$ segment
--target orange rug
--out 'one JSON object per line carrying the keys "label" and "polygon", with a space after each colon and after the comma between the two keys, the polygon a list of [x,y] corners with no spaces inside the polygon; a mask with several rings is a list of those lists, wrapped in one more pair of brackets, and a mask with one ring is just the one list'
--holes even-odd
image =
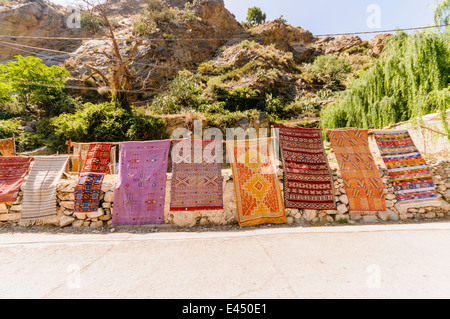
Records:
{"label": "orange rug", "polygon": [[4,156],[15,156],[15,142],[14,138],[9,138],[7,139],[1,139],[0,142],[0,154],[2,154]]}
{"label": "orange rug", "polygon": [[368,135],[368,130],[350,129],[346,130],[331,130],[327,132],[338,163],[341,173],[349,203],[349,211],[385,211],[386,207],[383,184],[379,172],[369,148]]}
{"label": "orange rug", "polygon": [[284,203],[274,164],[273,151],[271,139],[265,139],[245,141],[237,141],[227,142],[227,149],[231,164],[233,175],[237,209],[238,222],[241,227],[257,225],[267,223],[272,223],[276,224],[287,223]]}

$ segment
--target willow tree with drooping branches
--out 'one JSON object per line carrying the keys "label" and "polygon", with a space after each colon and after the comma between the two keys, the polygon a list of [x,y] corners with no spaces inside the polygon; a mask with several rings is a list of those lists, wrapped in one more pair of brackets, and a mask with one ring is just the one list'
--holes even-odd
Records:
{"label": "willow tree with drooping branches", "polygon": [[436,1],[436,7],[434,19],[436,24],[439,25],[449,25],[450,23],[450,0],[438,0],[440,1]]}
{"label": "willow tree with drooping branches", "polygon": [[357,127],[362,128],[382,128],[393,124],[436,112],[443,114],[450,104],[450,28],[439,31],[424,31],[411,34],[400,32],[388,39],[385,48],[385,55],[377,60],[370,68],[331,104],[321,112],[321,123],[324,128]]}

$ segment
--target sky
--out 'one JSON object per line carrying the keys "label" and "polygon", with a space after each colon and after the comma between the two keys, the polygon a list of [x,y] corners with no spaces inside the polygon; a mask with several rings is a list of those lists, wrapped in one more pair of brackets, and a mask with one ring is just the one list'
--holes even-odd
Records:
{"label": "sky", "polygon": [[[233,13],[238,21],[245,21],[248,8],[256,6],[266,13],[268,22],[282,16],[289,24],[307,29],[315,35],[343,33],[376,31],[427,26],[434,25],[435,0],[317,0],[224,0],[226,8]],[[64,5],[71,3],[77,0],[49,0],[56,3]],[[375,34],[360,35],[364,40],[373,38]]]}
{"label": "sky", "polygon": [[[245,21],[248,8],[258,6],[266,13],[268,21],[278,18],[282,15],[291,25],[304,28],[316,35],[356,32],[376,31],[427,26],[434,25],[434,19],[435,0],[315,0],[224,0],[226,8],[233,13],[238,21]],[[360,36],[365,39],[373,38],[374,34]]]}

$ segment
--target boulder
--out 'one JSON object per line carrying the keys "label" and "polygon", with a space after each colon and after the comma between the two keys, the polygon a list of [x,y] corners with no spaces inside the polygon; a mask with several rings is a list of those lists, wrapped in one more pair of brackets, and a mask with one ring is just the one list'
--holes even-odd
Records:
{"label": "boulder", "polygon": [[332,40],[326,45],[325,50],[325,54],[328,55],[334,54],[338,54],[344,51],[353,47],[361,44],[362,42],[361,38],[357,36],[353,35],[345,35],[336,38]]}
{"label": "boulder", "polygon": [[71,216],[62,215],[59,221],[59,225],[60,227],[64,227],[69,225],[73,223],[75,220],[75,218]]}
{"label": "boulder", "polygon": [[386,43],[386,40],[393,34],[380,34],[376,36],[373,39],[369,41],[369,46],[372,50],[375,56],[381,56]]}

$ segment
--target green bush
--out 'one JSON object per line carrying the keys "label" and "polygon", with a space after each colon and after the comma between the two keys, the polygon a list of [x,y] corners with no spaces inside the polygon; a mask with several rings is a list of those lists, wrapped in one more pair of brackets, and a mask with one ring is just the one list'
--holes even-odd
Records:
{"label": "green bush", "polygon": [[12,61],[5,65],[0,65],[0,82],[4,83],[3,88],[0,93],[0,98],[5,99],[5,92],[9,91],[9,96],[13,95],[17,99],[18,103],[24,106],[26,110],[38,117],[45,116],[49,117],[61,114],[65,109],[70,100],[64,92],[65,80],[69,75],[66,69],[56,66],[47,66],[38,58],[31,56],[26,57],[16,56],[17,61]]}
{"label": "green bush", "polygon": [[11,90],[10,86],[6,83],[2,82],[0,82],[0,105],[3,105],[11,101],[11,96],[10,94]]}
{"label": "green bush", "polygon": [[125,110],[115,103],[107,102],[99,104],[86,103],[83,109],[73,114],[63,114],[58,117],[53,118],[50,123],[54,133],[52,139],[48,140],[48,144],[55,149],[59,150],[64,147],[65,141],[70,140],[78,142],[115,142],[133,140],[149,140],[162,139],[165,135],[166,128],[163,120],[155,117],[138,114]]}
{"label": "green bush", "polygon": [[214,86],[213,91],[217,100],[219,105],[225,110],[233,112],[240,111],[244,111],[254,109],[265,111],[266,110],[265,95],[258,90],[254,90],[244,87],[228,90],[222,87],[218,86]]}
{"label": "green bush", "polygon": [[152,103],[152,110],[157,113],[164,114],[177,114],[186,111],[195,110],[195,111],[203,109],[209,105],[209,100],[202,95],[201,83],[189,72],[180,72],[178,76],[170,83],[168,93],[163,95],[159,95],[155,97]]}
{"label": "green bush", "polygon": [[82,11],[80,17],[80,21],[81,27],[95,33],[99,31],[104,25],[105,27],[105,22],[101,19],[93,14],[87,11]]}
{"label": "green bush", "polygon": [[327,84],[332,85],[338,85],[347,78],[347,76],[351,71],[351,66],[347,58],[339,56],[332,55],[330,56],[324,55],[316,58],[312,66],[312,70],[317,77]]}
{"label": "green bush", "polygon": [[212,127],[217,128],[221,130],[223,134],[226,134],[226,128],[234,128],[238,125],[240,120],[247,119],[251,125],[258,119],[260,115],[260,111],[253,109],[251,110],[232,112],[225,110],[220,111],[222,112],[206,113],[204,115],[208,123],[208,127]]}
{"label": "green bush", "polygon": [[10,119],[6,120],[0,120],[0,139],[10,138],[11,137],[16,136],[20,134],[20,130],[18,128],[20,125],[20,121],[17,119]]}
{"label": "green bush", "polygon": [[16,144],[16,148],[17,152],[31,151],[43,145],[43,138],[42,134],[33,132],[26,132],[20,128],[21,124],[21,120],[18,118],[13,118],[8,120],[0,120],[0,139],[15,137]]}
{"label": "green bush", "polygon": [[152,31],[160,29],[161,30],[166,30],[170,28],[177,20],[177,16],[178,10],[174,8],[169,7],[162,3],[158,1],[150,1],[147,9],[141,11],[134,21],[134,32],[139,35],[143,35]]}

